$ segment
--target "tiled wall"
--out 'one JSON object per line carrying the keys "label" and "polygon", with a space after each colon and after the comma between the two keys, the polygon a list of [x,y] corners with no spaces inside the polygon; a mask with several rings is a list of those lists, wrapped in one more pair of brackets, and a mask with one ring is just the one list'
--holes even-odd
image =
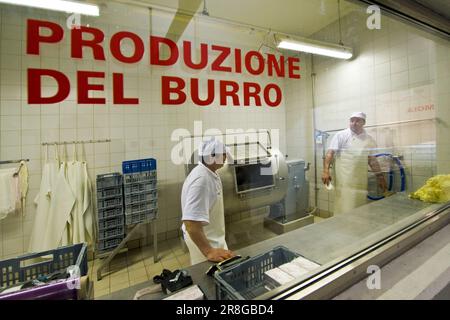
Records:
{"label": "tiled wall", "polygon": [[[232,80],[238,82],[249,81],[261,84],[275,82],[283,88],[285,82],[299,81],[250,76],[245,74],[220,74],[207,71],[197,74],[179,65],[168,68],[150,68],[147,40],[150,34],[165,35],[172,20],[173,13],[109,3],[102,10],[101,16],[97,18],[82,17],[82,23],[105,31],[105,43],[109,43],[109,36],[118,31],[130,31],[139,35],[146,45],[145,55],[139,64],[127,65],[116,62],[106,48],[106,62],[93,61],[89,49],[84,52],[85,58],[81,61],[70,58],[69,35],[64,14],[4,5],[0,6],[1,71],[0,88],[0,160],[29,158],[30,185],[25,216],[13,214],[0,221],[0,259],[17,255],[26,252],[35,214],[34,199],[39,190],[45,150],[40,144],[49,141],[67,141],[111,138],[111,143],[85,144],[85,150],[91,179],[95,180],[96,174],[121,171],[121,161],[139,158],[154,157],[158,162],[159,204],[159,217],[157,224],[160,239],[177,237],[180,226],[180,192],[184,176],[184,166],[171,163],[171,150],[176,142],[171,141],[171,132],[178,128],[184,128],[192,132],[194,121],[203,121],[203,131],[213,127],[222,130],[235,128],[280,129],[280,148],[285,154],[285,101],[277,108],[251,106],[247,107],[219,107],[217,93],[215,103],[207,107],[199,107],[189,103],[179,106],[161,106],[160,79],[162,74],[182,77],[187,80],[191,77]],[[196,17],[189,25],[180,41],[187,38],[195,45],[204,42],[250,50],[258,50],[264,36],[257,32]],[[51,105],[27,105],[26,69],[30,67],[57,69],[69,76],[72,88],[69,97],[62,103]],[[42,45],[42,53],[38,56],[30,56],[25,54],[27,17],[57,22],[63,27],[66,33],[63,41],[56,45]],[[95,97],[106,95],[107,105],[76,105],[76,81],[75,74],[77,70],[105,71],[105,93],[95,93]],[[139,97],[140,106],[111,105],[111,72],[124,72],[126,96]],[[142,245],[152,239],[150,225],[147,232],[140,235]],[[45,82],[44,93],[52,94],[51,82]],[[55,151],[50,146],[49,152],[52,157]],[[68,154],[72,155],[72,147],[68,146]]]}
{"label": "tiled wall", "polygon": [[[313,71],[316,75],[315,90],[315,112],[317,129],[324,131],[342,129],[348,127],[348,116],[354,111],[364,111],[367,115],[367,125],[373,125],[418,120],[422,121],[383,126],[368,130],[377,141],[378,146],[403,155],[408,174],[407,179],[410,192],[422,185],[426,178],[438,173],[450,173],[450,152],[448,143],[450,114],[450,46],[446,41],[386,16],[382,15],[381,30],[369,30],[366,26],[367,15],[364,8],[355,5],[354,11],[342,18],[342,41],[354,49],[354,58],[347,61],[315,56]],[[297,150],[301,150],[299,156],[314,164],[314,152],[303,151],[303,146],[290,144],[296,137],[312,135],[311,126],[300,124],[306,121],[300,115],[308,112],[310,105],[310,90],[298,90],[294,97],[295,108],[290,102],[287,106],[287,129],[288,152],[294,155]],[[333,194],[324,189],[321,182],[322,162],[322,145],[317,145],[318,176],[318,208],[325,212],[333,212]],[[339,42],[339,28],[335,22],[314,35],[315,39],[334,42]],[[310,202],[314,206],[314,167],[308,174],[311,182]],[[427,119],[438,117],[437,121]],[[309,147],[309,141],[304,144]]]}

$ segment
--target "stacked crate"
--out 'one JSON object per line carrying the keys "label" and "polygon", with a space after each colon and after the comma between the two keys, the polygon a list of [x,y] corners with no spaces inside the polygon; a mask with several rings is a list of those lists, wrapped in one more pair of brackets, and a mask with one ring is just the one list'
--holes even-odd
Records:
{"label": "stacked crate", "polygon": [[99,253],[107,252],[118,246],[123,239],[125,234],[125,229],[123,207],[123,177],[121,173],[111,173],[109,174],[97,175],[97,191],[98,233],[98,244],[97,248]]}
{"label": "stacked crate", "polygon": [[122,162],[124,182],[125,217],[126,225],[129,225],[146,222],[156,219],[158,210],[157,195],[157,183],[156,160],[151,158],[149,159],[145,159]]}

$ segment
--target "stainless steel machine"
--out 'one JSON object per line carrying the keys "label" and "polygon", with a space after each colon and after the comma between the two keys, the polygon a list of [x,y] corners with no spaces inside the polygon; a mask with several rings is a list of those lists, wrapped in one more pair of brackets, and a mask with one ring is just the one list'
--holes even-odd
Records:
{"label": "stainless steel machine", "polygon": [[271,205],[269,215],[265,220],[265,226],[278,234],[284,233],[312,223],[314,222],[313,216],[308,213],[309,207],[309,182],[306,178],[306,173],[309,169],[309,163],[306,165],[304,160],[300,159],[286,161],[288,172],[287,195],[280,201]]}
{"label": "stainless steel machine", "polygon": [[[285,159],[282,153],[277,149],[267,149],[257,142],[253,143],[243,143],[244,152],[235,151],[242,145],[236,144],[229,146],[231,149],[235,148],[233,163],[228,162],[217,172],[221,178],[223,187],[224,199],[224,209],[226,215],[234,213],[247,211],[251,209],[255,209],[271,205],[280,201],[286,196],[287,190],[287,175],[288,171]],[[197,164],[197,150],[192,155],[190,163],[186,167],[186,177]],[[255,152],[249,152],[252,148]]]}

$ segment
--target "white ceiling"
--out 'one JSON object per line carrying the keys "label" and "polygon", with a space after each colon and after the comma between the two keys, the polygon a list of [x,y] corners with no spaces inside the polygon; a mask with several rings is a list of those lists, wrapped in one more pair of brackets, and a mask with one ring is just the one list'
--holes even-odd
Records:
{"label": "white ceiling", "polygon": [[[294,34],[302,36],[308,36],[323,28],[338,19],[338,10],[337,6],[338,0],[206,0],[206,7],[210,17],[224,19],[247,24],[263,28],[290,34]],[[201,13],[204,7],[204,2],[200,0],[137,0],[137,2],[178,9],[183,9],[191,11],[193,7],[198,7],[197,12]],[[340,5],[342,16],[356,6],[343,0]]]}

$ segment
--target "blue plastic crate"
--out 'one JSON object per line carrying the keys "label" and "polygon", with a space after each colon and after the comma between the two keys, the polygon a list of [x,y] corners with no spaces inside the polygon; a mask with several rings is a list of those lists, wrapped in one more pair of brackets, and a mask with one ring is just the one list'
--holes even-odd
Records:
{"label": "blue plastic crate", "polygon": [[251,258],[241,263],[219,272],[214,273],[214,277],[216,285],[216,296],[217,300],[249,300],[255,298],[268,291],[265,287],[266,286],[264,274],[267,271],[289,262],[300,256],[300,255],[290,250],[283,246],[278,246],[268,252],[259,255]]}
{"label": "blue plastic crate", "polygon": [[134,173],[148,171],[156,170],[156,160],[152,158],[147,158],[149,159],[140,159],[136,160],[124,161],[122,163],[122,170],[124,174]]}
{"label": "blue plastic crate", "polygon": [[87,251],[87,243],[80,243],[74,245],[62,247],[51,250],[23,255],[15,258],[0,261],[0,287],[9,287],[19,283],[34,279],[40,276],[44,276],[56,271],[63,270],[70,266],[75,265],[79,267],[82,276],[86,275],[88,270]]}

